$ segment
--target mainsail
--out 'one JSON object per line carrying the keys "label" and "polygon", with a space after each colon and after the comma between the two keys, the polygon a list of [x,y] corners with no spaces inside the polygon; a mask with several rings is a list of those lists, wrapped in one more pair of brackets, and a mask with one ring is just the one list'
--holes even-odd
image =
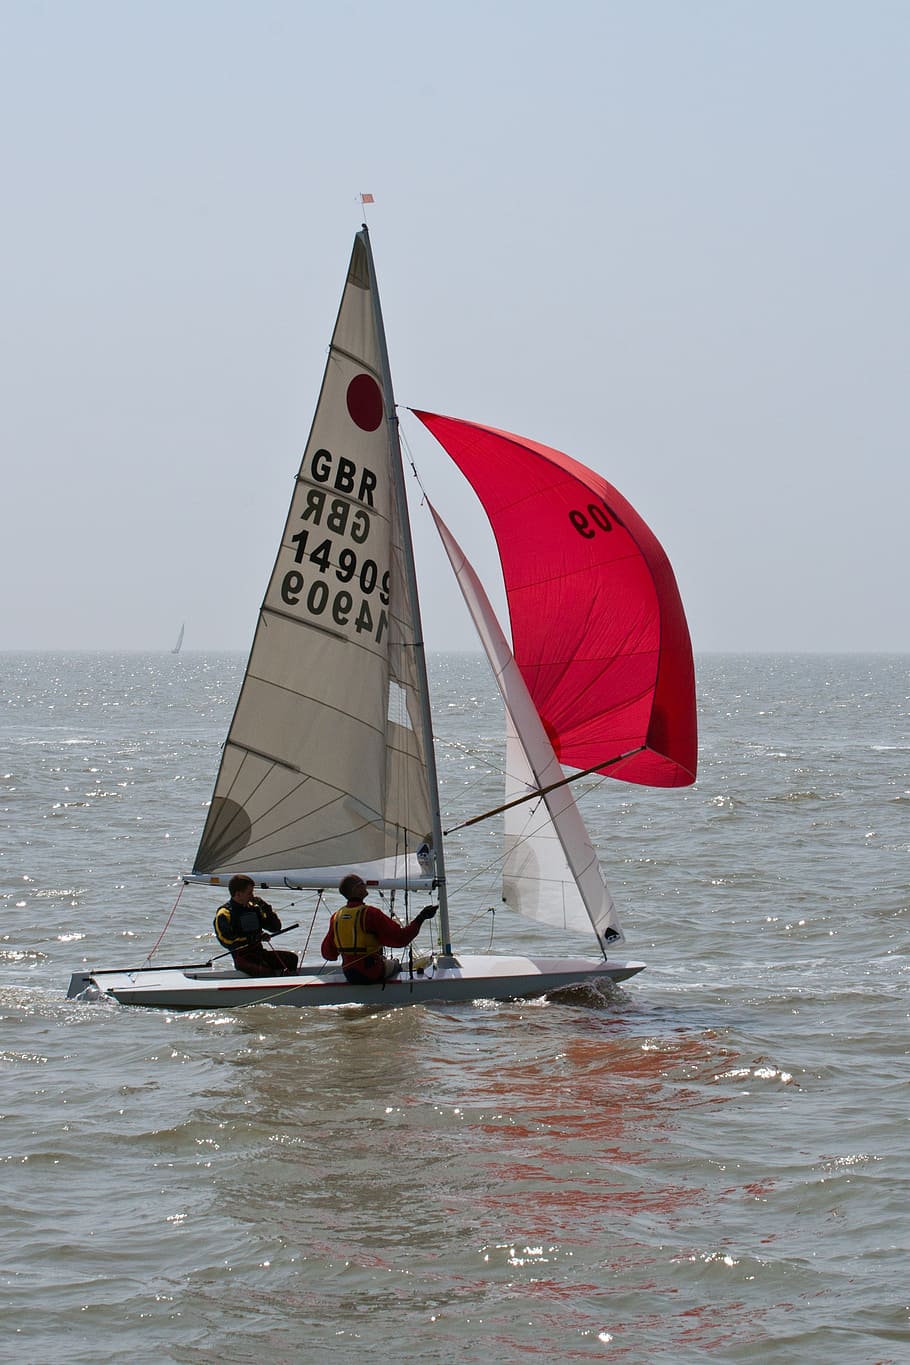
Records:
{"label": "mainsail", "polygon": [[514,656],[560,763],[582,770],[599,770],[625,781],[663,787],[686,786],[695,780],[697,753],[694,671],[688,628],[673,571],[660,544],[637,512],[606,480],[561,452],[503,431],[422,411],[415,412],[470,481],[485,509],[497,541],[507,594]]}
{"label": "mainsail", "polygon": [[193,873],[220,878],[240,870],[263,882],[331,886],[351,867],[384,884],[426,884],[432,879],[432,799],[420,692],[417,607],[408,585],[409,533],[396,487],[398,451],[390,433],[395,420],[366,230],[357,235],[314,420],[298,476],[276,563],[263,602],[251,652]]}

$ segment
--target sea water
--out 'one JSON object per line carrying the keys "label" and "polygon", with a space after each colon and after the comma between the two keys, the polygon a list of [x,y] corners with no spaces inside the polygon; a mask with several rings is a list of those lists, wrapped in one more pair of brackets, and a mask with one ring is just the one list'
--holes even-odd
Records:
{"label": "sea water", "polygon": [[[155,962],[204,961],[218,949],[209,929],[218,893],[180,886],[175,874],[191,865],[243,668],[239,655],[3,655],[0,1015],[2,1203],[0,1359],[39,1365],[337,1361],[521,1361],[899,1363],[909,1361],[908,957],[910,884],[910,658],[705,656],[698,661],[702,763],[696,786],[666,793],[585,778],[583,808],[625,923],[624,955],[647,960],[648,969],[621,988],[546,1001],[406,1008],[155,1012],[64,998],[71,970]],[[501,712],[480,658],[444,655],[433,660],[446,825],[498,804]],[[563,942],[501,908],[496,885],[500,843],[495,820],[449,839],[455,941],[460,948],[590,953],[585,937]],[[293,948],[318,947],[328,915],[309,895],[273,894]]]}

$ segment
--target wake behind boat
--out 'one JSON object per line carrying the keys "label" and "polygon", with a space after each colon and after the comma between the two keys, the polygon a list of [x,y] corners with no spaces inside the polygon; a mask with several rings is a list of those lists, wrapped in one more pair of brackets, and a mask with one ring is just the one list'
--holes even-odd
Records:
{"label": "wake behind boat", "polygon": [[357,234],[317,408],[228,737],[194,868],[184,880],[224,887],[236,873],[248,874],[259,886],[332,892],[350,870],[396,898],[409,918],[413,897],[439,901],[438,939],[429,955],[382,985],[351,986],[335,968],[305,962],[296,975],[251,978],[217,963],[74,973],[69,994],[98,991],[121,1002],[176,1009],[249,1004],[391,1004],[536,995],[589,980],[626,980],[645,964],[611,959],[608,952],[624,940],[619,918],[572,792],[573,778],[596,772],[639,784],[668,787],[694,782],[696,757],[694,669],[687,625],[672,570],[659,543],[637,513],[606,480],[564,454],[510,433],[421,411],[415,413],[473,485],[496,536],[508,600],[512,643],[505,636],[477,576],[436,509],[431,513],[502,694],[507,724],[505,802],[475,817],[504,815],[503,900],[510,908],[567,932],[592,931],[601,956],[590,959],[456,954],[453,947],[430,698],[397,416],[367,227]]}

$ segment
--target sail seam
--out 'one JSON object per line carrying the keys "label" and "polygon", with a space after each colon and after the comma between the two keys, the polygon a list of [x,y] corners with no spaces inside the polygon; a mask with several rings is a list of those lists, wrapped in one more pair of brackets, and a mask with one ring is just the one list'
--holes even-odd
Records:
{"label": "sail seam", "polygon": [[[367,509],[371,518],[385,525],[390,525],[391,518],[381,510],[365,499],[356,496],[346,491],[342,496],[344,501],[354,506]],[[307,477],[299,471],[295,478],[295,483],[323,492],[326,488],[326,484]]]}
{"label": "sail seam", "polygon": [[[376,828],[370,821],[363,821],[358,825],[349,827],[330,837],[311,841],[300,845],[293,845],[287,848],[274,850],[268,854],[272,860],[280,859],[290,854],[296,854],[310,848],[323,848],[330,849],[332,845],[355,835],[366,829],[372,830]],[[243,851],[244,857],[248,858],[251,850],[262,844],[265,840],[258,840],[246,846]]]}
{"label": "sail seam", "polygon": [[381,371],[368,363],[364,358],[332,343],[329,347],[330,358],[340,357],[349,360],[373,376],[381,385],[382,379]]}
{"label": "sail seam", "polygon": [[255,749],[241,742],[229,738],[225,743],[225,747],[234,747],[244,753],[258,758],[273,765],[278,766],[305,778],[309,776],[298,767],[263,751]]}
{"label": "sail seam", "polygon": [[[364,717],[354,717],[331,704],[328,700],[316,697],[308,693],[298,691],[274,680],[249,671],[247,681],[252,680],[262,685],[296,698],[310,702],[343,717],[370,732],[383,734],[383,727],[372,723]],[[242,741],[230,738],[226,743],[245,751],[256,754],[256,750],[250,748]],[[285,762],[284,766],[295,772],[303,773],[304,770]],[[272,759],[270,755],[262,753],[258,755],[269,761],[282,762],[282,760]]]}
{"label": "sail seam", "polygon": [[[374,657],[380,651],[370,650],[363,641],[351,640],[342,634],[314,622],[308,621],[307,628],[318,632],[330,638],[363,650]],[[290,613],[282,611],[274,607],[263,605],[261,609],[261,615],[275,616],[280,619],[286,620],[296,625],[300,624],[299,619]],[[294,695],[303,696],[308,695],[286,687],[281,684],[271,684],[278,686]],[[247,677],[256,677],[258,681],[271,683],[271,680],[248,672]]]}
{"label": "sail seam", "polygon": [[[261,615],[266,616],[273,616],[289,621],[295,625],[300,625],[300,618],[290,613],[264,604],[261,609]],[[346,637],[339,632],[332,630],[318,623],[307,621],[308,628],[315,630],[332,638],[347,643]]]}

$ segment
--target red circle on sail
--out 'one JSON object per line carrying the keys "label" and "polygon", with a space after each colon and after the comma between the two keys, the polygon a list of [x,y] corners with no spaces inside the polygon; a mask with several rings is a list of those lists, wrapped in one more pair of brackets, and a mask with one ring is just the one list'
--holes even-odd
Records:
{"label": "red circle on sail", "polygon": [[357,426],[366,431],[375,431],[379,426],[383,417],[383,401],[381,391],[377,383],[370,375],[362,373],[356,376],[350,383],[347,390],[346,398],[349,414]]}

